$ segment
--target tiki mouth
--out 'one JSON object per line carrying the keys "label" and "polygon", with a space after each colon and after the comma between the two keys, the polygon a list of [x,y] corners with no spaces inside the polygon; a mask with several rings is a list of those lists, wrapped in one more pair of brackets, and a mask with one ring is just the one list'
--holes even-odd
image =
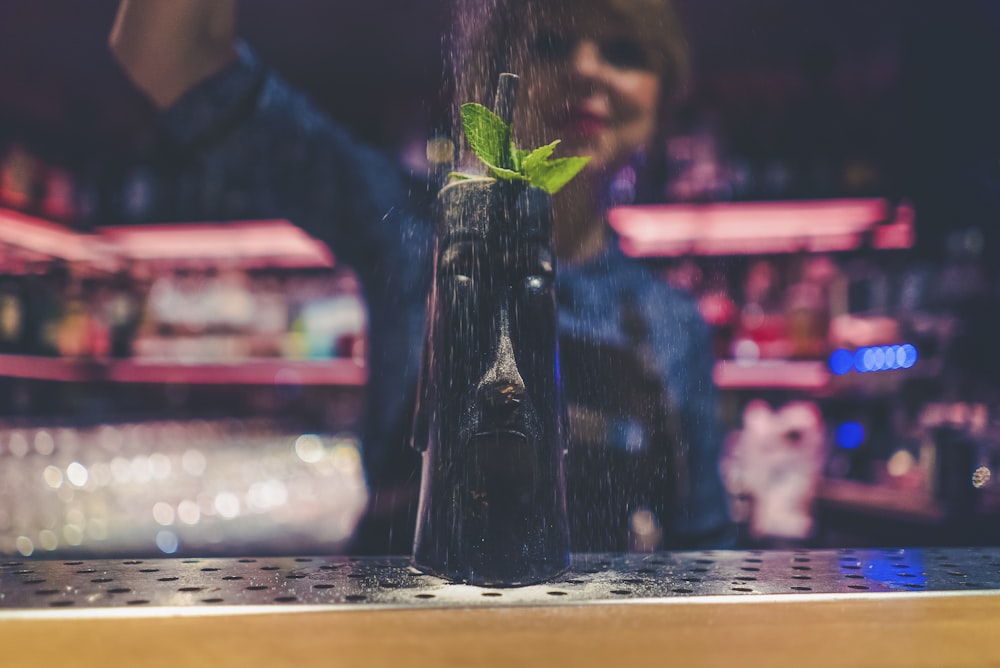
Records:
{"label": "tiki mouth", "polygon": [[530,493],[525,496],[537,474],[539,462],[531,439],[521,431],[500,429],[476,433],[469,441],[467,464],[470,490],[474,490],[479,500],[490,503],[495,509],[522,502],[522,496],[530,500]]}
{"label": "tiki mouth", "polygon": [[471,437],[469,443],[472,448],[487,448],[522,447],[528,444],[528,438],[526,434],[518,430],[506,429],[493,430],[478,432]]}

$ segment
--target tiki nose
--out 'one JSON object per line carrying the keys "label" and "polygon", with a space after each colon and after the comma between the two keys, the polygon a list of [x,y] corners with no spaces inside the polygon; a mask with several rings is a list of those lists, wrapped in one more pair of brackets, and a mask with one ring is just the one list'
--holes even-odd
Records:
{"label": "tiki nose", "polygon": [[506,416],[517,410],[524,398],[525,389],[520,378],[516,377],[512,379],[506,379],[487,384],[482,388],[481,397],[484,407],[493,414],[497,416]]}
{"label": "tiki nose", "polygon": [[520,373],[514,352],[505,311],[501,314],[498,340],[493,361],[489,369],[480,381],[478,388],[478,398],[486,416],[496,422],[502,422],[509,419],[515,415],[525,399],[526,389]]}

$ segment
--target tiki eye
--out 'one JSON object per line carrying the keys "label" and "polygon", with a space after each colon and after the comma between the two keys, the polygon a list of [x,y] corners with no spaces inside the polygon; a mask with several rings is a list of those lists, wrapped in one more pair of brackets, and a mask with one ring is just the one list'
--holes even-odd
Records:
{"label": "tiki eye", "polygon": [[536,295],[543,294],[549,290],[552,280],[550,276],[540,275],[530,275],[525,278],[523,284],[525,292],[531,295]]}
{"label": "tiki eye", "polygon": [[547,280],[541,276],[533,275],[535,276],[530,276],[525,279],[525,286],[530,290],[541,290],[545,288],[547,284]]}
{"label": "tiki eye", "polygon": [[471,284],[479,274],[479,255],[476,251],[475,243],[462,243],[453,244],[443,252],[440,262],[439,276],[450,278],[464,285]]}
{"label": "tiki eye", "polygon": [[537,278],[551,280],[554,275],[554,264],[551,251],[544,244],[533,244],[524,248],[518,262],[518,268],[522,276],[529,278]]}

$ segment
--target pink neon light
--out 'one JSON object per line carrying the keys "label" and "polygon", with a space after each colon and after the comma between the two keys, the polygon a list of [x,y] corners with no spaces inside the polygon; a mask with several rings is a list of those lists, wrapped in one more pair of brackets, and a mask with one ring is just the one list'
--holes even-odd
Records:
{"label": "pink neon light", "polygon": [[104,259],[97,239],[90,235],[83,235],[53,223],[10,210],[0,209],[0,245],[8,245],[50,258],[58,258],[73,262],[97,263]]}
{"label": "pink neon light", "polygon": [[157,363],[128,360],[108,362],[16,355],[0,355],[0,377],[9,377],[66,382],[78,382],[111,381],[127,383],[155,383],[269,385],[300,385],[363,386],[367,379],[367,372],[364,366],[350,359],[313,360],[295,361],[271,359],[244,360],[237,364],[183,364],[167,362]]}
{"label": "pink neon light", "polygon": [[70,359],[35,356],[9,355],[0,355],[0,376],[8,377],[67,382],[82,382],[93,379],[94,365]]}
{"label": "pink neon light", "polygon": [[[33,356],[0,355],[0,376],[71,382],[83,382],[105,380],[126,383],[153,383],[275,385],[281,384],[361,386],[368,380],[365,367],[352,360],[344,359],[297,361],[277,360],[248,360],[235,364],[182,364],[167,362],[144,362],[140,360],[124,360],[106,363],[55,358],[41,358]],[[760,388],[818,390],[827,387],[831,376],[824,363],[817,361],[794,361],[760,362],[750,365],[733,361],[718,361],[714,368],[714,381],[722,389],[751,389]]]}
{"label": "pink neon light", "polygon": [[718,387],[725,389],[750,389],[761,388],[815,390],[823,389],[828,385],[831,375],[824,362],[816,361],[798,361],[764,362],[748,364],[731,361],[720,361],[715,364],[713,376]]}
{"label": "pink neon light", "polygon": [[889,248],[909,247],[912,243],[912,208],[899,207],[895,224],[902,226],[879,237],[879,225],[893,217],[887,202],[881,199],[727,203],[700,205],[663,205],[616,208],[609,213],[610,223],[622,237],[622,248],[626,253],[636,256],[671,256],[685,254],[719,255],[777,253],[801,251],[826,252],[849,250],[860,246],[864,233],[875,228],[876,240],[883,239]]}
{"label": "pink neon light", "polygon": [[891,224],[879,226],[875,229],[874,246],[880,249],[903,249],[912,248],[915,241],[914,223],[915,219],[915,211],[910,203],[903,203],[897,208],[895,220]]}
{"label": "pink neon light", "polygon": [[172,224],[100,228],[99,233],[123,255],[131,259],[175,264],[196,263],[200,261],[230,260],[243,265],[281,267],[329,267],[333,265],[333,257],[326,246],[289,222],[282,220],[204,224]]}
{"label": "pink neon light", "polygon": [[128,360],[112,363],[107,370],[107,378],[113,381],[127,383],[158,383],[257,385],[316,385],[363,386],[368,378],[365,367],[350,359],[333,359],[319,361],[249,360],[234,364],[199,364],[187,365],[172,363],[150,363]]}

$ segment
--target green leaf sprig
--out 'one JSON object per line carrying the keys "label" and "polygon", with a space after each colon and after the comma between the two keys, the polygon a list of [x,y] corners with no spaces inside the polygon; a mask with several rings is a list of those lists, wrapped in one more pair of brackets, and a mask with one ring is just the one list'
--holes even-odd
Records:
{"label": "green leaf sprig", "polygon": [[[511,127],[485,106],[474,102],[461,105],[461,114],[466,137],[474,153],[486,166],[492,176],[509,181],[523,181],[554,194],[574,178],[589,161],[591,157],[570,157],[550,159],[561,139],[532,150],[518,149],[513,141]],[[449,176],[459,179],[473,178],[466,174],[454,172]]]}

